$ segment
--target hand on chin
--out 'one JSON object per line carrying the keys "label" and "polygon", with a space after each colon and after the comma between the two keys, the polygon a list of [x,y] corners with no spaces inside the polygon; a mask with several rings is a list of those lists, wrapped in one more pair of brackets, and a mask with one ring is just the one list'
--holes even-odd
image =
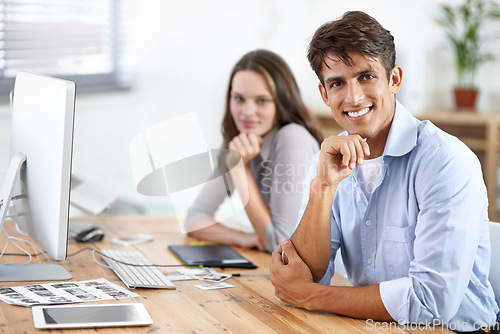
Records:
{"label": "hand on chin", "polygon": [[254,133],[241,132],[241,133],[233,138],[229,144],[229,148],[237,151],[241,154],[244,164],[247,165],[249,161],[253,159],[260,151],[261,146],[263,142],[262,137]]}

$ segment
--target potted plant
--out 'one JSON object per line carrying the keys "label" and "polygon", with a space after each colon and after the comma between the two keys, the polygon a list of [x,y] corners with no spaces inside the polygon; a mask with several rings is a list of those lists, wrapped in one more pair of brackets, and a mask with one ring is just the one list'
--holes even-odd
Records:
{"label": "potted plant", "polygon": [[444,4],[440,5],[441,15],[435,22],[444,29],[446,36],[454,52],[457,77],[456,85],[454,90],[455,96],[455,102],[457,110],[474,110],[476,98],[478,93],[475,83],[475,78],[477,71],[481,65],[488,61],[494,60],[494,56],[485,49],[485,44],[493,36],[486,36],[483,31],[485,25],[489,22],[500,18],[500,5],[494,1],[484,0],[466,0],[461,4],[454,6]]}

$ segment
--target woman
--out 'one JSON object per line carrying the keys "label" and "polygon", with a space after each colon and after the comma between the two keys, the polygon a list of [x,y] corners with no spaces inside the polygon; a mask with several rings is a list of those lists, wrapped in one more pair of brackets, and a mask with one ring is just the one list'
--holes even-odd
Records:
{"label": "woman", "polygon": [[282,237],[289,237],[296,226],[301,199],[302,180],[305,176],[312,157],[319,150],[320,134],[311,124],[311,118],[301,99],[298,87],[290,69],[283,59],[270,51],[257,50],[248,53],[239,60],[231,72],[226,99],[226,109],[222,124],[223,148],[238,151],[241,155],[248,185],[248,200],[245,210],[255,232],[247,233],[222,225],[214,220],[214,215],[225,196],[213,196],[208,189],[204,189],[187,214],[186,225],[190,235],[200,239],[235,245],[247,248],[255,247],[272,252]]}

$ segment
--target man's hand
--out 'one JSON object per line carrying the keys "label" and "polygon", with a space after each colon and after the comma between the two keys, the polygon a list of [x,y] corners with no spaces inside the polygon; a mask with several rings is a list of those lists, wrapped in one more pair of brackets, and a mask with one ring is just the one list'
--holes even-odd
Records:
{"label": "man's hand", "polygon": [[[293,306],[309,309],[311,308],[310,301],[310,296],[308,286],[314,283],[310,270],[297,253],[293,244],[290,240],[283,238],[280,244],[273,252],[270,263],[270,274],[271,282],[274,286],[275,290],[275,294],[280,300]],[[284,252],[287,265],[283,265],[281,252]]]}
{"label": "man's hand", "polygon": [[[318,310],[360,319],[373,319],[379,321],[395,321],[382,303],[379,284],[359,287],[322,285],[313,282],[312,275],[309,269],[297,253],[294,246],[290,240],[284,238],[272,254],[270,265],[270,277],[275,289],[275,295],[282,301],[296,307],[304,308],[308,310]],[[282,263],[281,251],[286,254],[286,265]]]}
{"label": "man's hand", "polygon": [[362,166],[365,157],[370,155],[370,149],[365,139],[356,134],[345,136],[331,136],[324,140],[321,146],[321,151],[318,164],[318,177],[321,185],[325,185],[329,186],[336,185],[345,178],[350,175],[354,169],[356,164]]}
{"label": "man's hand", "polygon": [[263,142],[262,137],[252,133],[240,133],[239,135],[234,137],[229,144],[229,149],[236,150],[241,154],[243,162],[246,167],[249,161],[259,154],[261,146]]}

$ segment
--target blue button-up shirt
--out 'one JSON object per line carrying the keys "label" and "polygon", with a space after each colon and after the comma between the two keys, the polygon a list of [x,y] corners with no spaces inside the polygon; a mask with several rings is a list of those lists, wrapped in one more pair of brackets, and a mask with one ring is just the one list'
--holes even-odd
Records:
{"label": "blue button-up shirt", "polygon": [[[370,200],[366,198],[357,178],[359,166],[339,184],[333,200],[331,216],[331,260],[325,276],[321,279],[320,284],[329,284],[335,270],[334,261],[336,253],[340,249],[348,278],[355,287],[380,283],[380,292],[384,305],[393,318],[401,324],[414,323],[435,323],[440,320],[448,324],[448,329],[469,330],[494,323],[498,309],[488,277],[490,260],[490,248],[487,209],[487,196],[480,164],[475,154],[456,138],[444,132],[428,121],[420,121],[412,116],[400,103],[396,101],[396,110],[383,154],[383,165]],[[304,194],[300,216],[304,212],[309,196],[309,185],[317,172],[318,154],[314,157],[312,166],[304,183]]]}

